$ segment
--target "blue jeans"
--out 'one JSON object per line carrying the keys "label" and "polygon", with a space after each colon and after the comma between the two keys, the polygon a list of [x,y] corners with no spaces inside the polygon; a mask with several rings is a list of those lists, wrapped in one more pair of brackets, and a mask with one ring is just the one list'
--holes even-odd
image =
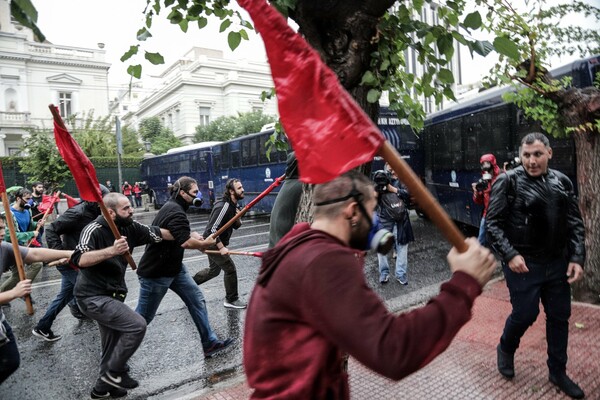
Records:
{"label": "blue jeans", "polygon": [[1,324],[3,324],[5,330],[5,334],[9,341],[0,347],[0,385],[13,373],[20,367],[20,356],[16,340],[11,327],[5,319]]}
{"label": "blue jeans", "polygon": [[[394,223],[393,232],[394,240],[394,244],[396,252],[396,270],[395,274],[396,278],[404,282],[408,281],[407,280],[407,266],[408,244],[402,245],[398,243],[397,239],[397,235],[398,225]],[[388,256],[377,253],[378,259],[380,277],[380,281],[385,276],[389,276],[389,269]]]}
{"label": "blue jeans", "polygon": [[172,277],[149,278],[139,277],[140,285],[140,293],[136,312],[143,316],[148,324],[152,321],[160,304],[169,288],[176,293],[186,305],[200,335],[202,343],[204,349],[208,349],[218,339],[210,326],[208,318],[208,314],[203,295],[200,289],[189,274],[186,267],[182,264],[181,270],[176,276]]}
{"label": "blue jeans", "polygon": [[483,246],[485,246],[487,245],[486,238],[486,234],[485,217],[482,217],[481,220],[479,230],[478,239],[479,243]]}
{"label": "blue jeans", "polygon": [[77,305],[73,293],[73,289],[75,285],[78,274],[78,271],[67,265],[57,267],[57,268],[61,274],[61,288],[59,292],[47,309],[44,315],[37,324],[36,328],[46,332],[51,328],[54,321],[65,306],[69,305],[71,307],[77,307]]}
{"label": "blue jeans", "polygon": [[546,337],[548,348],[548,357],[547,364],[551,374],[560,375],[566,371],[568,338],[568,328],[571,311],[571,293],[566,274],[568,263],[564,260],[557,260],[546,263],[535,263],[526,259],[526,264],[530,272],[518,274],[511,271],[507,264],[503,262],[503,269],[510,295],[511,302],[513,309],[506,321],[505,326],[500,342],[502,351],[513,354],[519,346],[521,338],[529,327],[535,322],[539,313],[540,298],[546,314]]}

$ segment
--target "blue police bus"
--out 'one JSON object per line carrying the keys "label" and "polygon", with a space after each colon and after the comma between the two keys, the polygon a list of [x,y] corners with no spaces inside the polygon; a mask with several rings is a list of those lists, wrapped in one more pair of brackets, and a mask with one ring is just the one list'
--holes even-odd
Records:
{"label": "blue police bus", "polygon": [[[518,155],[518,147],[523,136],[528,133],[542,130],[538,124],[527,119],[519,108],[502,100],[502,94],[513,89],[508,86],[486,90],[474,98],[469,99],[428,116],[421,134],[425,156],[424,167],[424,181],[429,189],[453,220],[478,228],[483,207],[472,202],[472,184],[481,177],[479,161],[481,155],[488,153],[494,154],[501,169],[504,162],[514,160]],[[575,87],[593,86],[594,78],[600,70],[600,55],[576,61],[552,71],[552,77],[559,78],[568,75],[573,78],[571,84]],[[576,162],[573,138],[561,139],[550,138],[553,155],[551,167],[565,173],[576,183]]]}
{"label": "blue police bus", "polygon": [[[266,144],[275,129],[270,128],[258,133],[251,134],[223,142],[206,142],[170,149],[167,154],[144,159],[141,166],[141,176],[148,184],[153,193],[153,200],[156,208],[160,208],[169,198],[171,185],[181,176],[190,176],[197,180],[204,202],[200,208],[208,211],[217,199],[224,193],[226,181],[231,178],[239,178],[243,184],[245,191],[244,203],[249,202],[273,183],[276,178],[284,174],[286,168],[287,150],[272,151],[268,158]],[[407,123],[398,119],[396,113],[383,107],[378,118],[379,127],[383,134],[407,161],[417,173],[422,174],[423,166],[423,152],[420,147],[420,140]],[[272,192],[256,204],[251,211],[257,213],[270,213],[278,190],[276,187]],[[383,160],[375,158],[372,168],[374,170],[383,168]]]}

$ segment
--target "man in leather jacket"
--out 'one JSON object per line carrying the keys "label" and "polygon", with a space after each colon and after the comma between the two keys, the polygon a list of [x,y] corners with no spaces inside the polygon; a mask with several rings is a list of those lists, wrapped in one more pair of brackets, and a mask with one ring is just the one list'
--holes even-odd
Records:
{"label": "man in leather jacket", "polygon": [[522,138],[520,154],[522,166],[500,175],[492,187],[489,206],[486,218],[488,242],[503,261],[503,268],[513,307],[512,312],[506,321],[504,330],[497,349],[498,367],[500,373],[510,380],[514,375],[514,355],[525,332],[535,321],[539,313],[539,303],[541,298],[547,318],[546,324],[549,376],[550,381],[572,398],[584,398],[584,392],[566,374],[569,317],[571,313],[571,299],[570,284],[582,278],[585,258],[584,227],[572,183],[568,177],[560,172],[547,167],[553,153],[547,137],[540,133],[531,133]]}

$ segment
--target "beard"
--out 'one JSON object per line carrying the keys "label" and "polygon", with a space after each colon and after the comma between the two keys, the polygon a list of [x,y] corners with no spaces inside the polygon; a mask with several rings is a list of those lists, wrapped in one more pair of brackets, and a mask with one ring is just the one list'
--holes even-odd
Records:
{"label": "beard", "polygon": [[133,223],[133,219],[130,215],[130,217],[122,217],[118,215],[116,215],[115,219],[115,223],[118,227],[122,227],[123,228],[128,226],[132,224]]}
{"label": "beard", "polygon": [[350,238],[349,242],[349,246],[354,249],[362,251],[365,251],[369,249],[369,236],[370,228],[364,226],[364,223],[361,218],[360,226],[356,227],[353,231]]}
{"label": "beard", "polygon": [[235,196],[236,200],[240,200],[244,198],[244,194],[243,192],[239,194],[238,193],[234,193],[234,198]]}

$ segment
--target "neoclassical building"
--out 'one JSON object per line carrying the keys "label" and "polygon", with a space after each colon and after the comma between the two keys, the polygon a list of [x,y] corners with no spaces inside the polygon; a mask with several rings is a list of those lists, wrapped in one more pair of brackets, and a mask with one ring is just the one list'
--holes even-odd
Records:
{"label": "neoclassical building", "polygon": [[[235,116],[239,112],[247,112],[259,110],[266,114],[277,115],[276,99],[262,101],[260,97],[263,91],[270,91],[273,85],[269,67],[267,62],[225,59],[222,51],[204,48],[194,47],[181,58],[170,66],[158,77],[160,84],[152,90],[136,104],[128,104],[126,99],[131,99],[130,94],[124,93],[113,102],[113,112],[122,116],[123,124],[132,123],[135,127],[141,119],[158,116],[169,129],[186,144],[191,144],[197,125],[206,125],[220,116]],[[140,88],[133,88],[132,93],[136,93]],[[127,106],[127,110],[119,109]]]}
{"label": "neoclassical building", "polygon": [[105,50],[82,48],[55,45],[49,42],[41,43],[36,41],[32,32],[11,18],[10,7],[10,0],[0,0],[0,156],[17,154],[24,139],[32,128],[52,128],[52,117],[48,108],[49,103],[58,106],[62,116],[84,116],[92,110],[95,116],[105,116],[109,113],[108,82],[107,78],[110,65],[105,62]]}

